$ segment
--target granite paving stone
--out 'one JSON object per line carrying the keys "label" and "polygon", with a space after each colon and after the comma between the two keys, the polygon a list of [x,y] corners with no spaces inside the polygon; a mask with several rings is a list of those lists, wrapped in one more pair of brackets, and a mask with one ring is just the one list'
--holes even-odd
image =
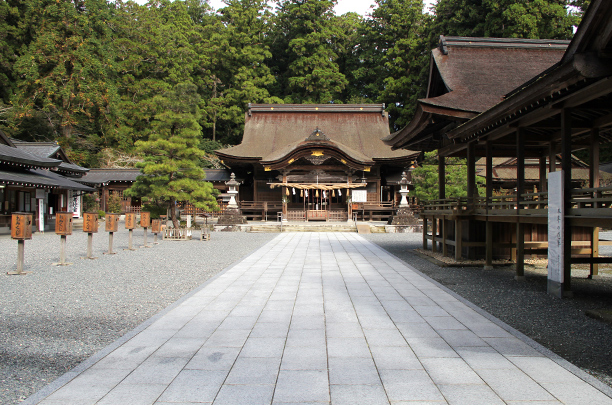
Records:
{"label": "granite paving stone", "polygon": [[368,404],[455,404],[459,405],[534,404],[612,404],[612,399],[569,366],[497,321],[492,320],[399,260],[354,233],[282,233],[262,247],[141,327],[112,350],[96,359],[39,398],[29,401],[46,405],[79,403],[116,404],[238,404],[242,405],[279,404]]}

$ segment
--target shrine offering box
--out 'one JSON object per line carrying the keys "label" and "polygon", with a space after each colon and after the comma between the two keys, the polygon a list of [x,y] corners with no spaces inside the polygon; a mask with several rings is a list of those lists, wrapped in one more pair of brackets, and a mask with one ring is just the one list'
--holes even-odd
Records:
{"label": "shrine offering box", "polygon": [[134,213],[126,213],[125,216],[125,229],[134,229],[136,226],[136,214]]}
{"label": "shrine offering box", "polygon": [[149,228],[151,225],[151,219],[150,212],[141,212],[140,221],[140,223],[141,227],[145,228]]}
{"label": "shrine offering box", "polygon": [[110,232],[118,232],[119,214],[106,213],[105,224],[105,231]]}
{"label": "shrine offering box", "polygon": [[161,233],[161,220],[159,219],[153,219],[152,222],[152,232],[155,233]]}
{"label": "shrine offering box", "polygon": [[59,235],[72,235],[72,226],[73,212],[57,212],[56,214],[55,233]]}
{"label": "shrine offering box", "polygon": [[18,212],[12,213],[11,232],[11,238],[21,240],[32,239],[32,227],[33,215],[30,213]]}
{"label": "shrine offering box", "polygon": [[83,231],[89,233],[97,233],[98,231],[98,214],[96,213],[84,213],[83,216]]}

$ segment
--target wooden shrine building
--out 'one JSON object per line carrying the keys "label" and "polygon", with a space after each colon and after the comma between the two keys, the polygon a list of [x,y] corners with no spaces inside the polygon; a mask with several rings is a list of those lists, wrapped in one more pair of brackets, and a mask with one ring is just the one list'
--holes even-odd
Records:
{"label": "wooden shrine building", "polygon": [[[491,266],[493,258],[511,256],[516,262],[516,278],[524,277],[524,253],[549,254],[549,292],[559,296],[570,294],[572,263],[590,263],[592,277],[597,277],[598,264],[612,259],[598,257],[599,241],[599,227],[612,227],[612,187],[600,187],[599,160],[599,146],[612,140],[612,1],[593,0],[574,37],[558,60],[548,66],[541,66],[541,71],[529,78],[522,78],[510,88],[505,86],[516,73],[495,71],[504,95],[477,115],[442,128],[434,128],[431,120],[419,126],[415,123],[386,140],[391,146],[425,150],[438,149],[439,157],[456,156],[467,158],[468,176],[468,194],[463,198],[454,200],[444,199],[444,166],[440,166],[440,201],[425,203],[421,216],[433,225],[431,234],[424,234],[424,245],[432,239],[434,249],[441,248],[445,254],[454,251],[456,257],[468,256],[486,258],[486,266]],[[500,196],[493,193],[493,159],[499,157],[516,159],[516,191],[511,195]],[[571,152],[583,149],[590,152],[588,186],[579,189]],[[526,192],[525,162],[530,159],[537,159],[540,183],[537,192]],[[476,160],[482,157],[486,162],[486,192],[480,197],[476,189]],[[519,72],[530,69],[535,60],[526,59],[515,64]],[[483,70],[482,80],[494,85],[498,80]],[[555,58],[543,58],[544,65]],[[516,46],[531,42],[521,40]],[[535,51],[545,56],[546,50]],[[557,156],[561,156],[561,164],[557,164]],[[452,47],[448,56],[453,58]]]}
{"label": "wooden shrine building", "polygon": [[418,153],[404,150],[393,151],[381,139],[389,135],[389,120],[382,104],[344,105],[325,104],[321,105],[281,105],[251,104],[247,112],[243,140],[240,145],[217,151],[219,158],[243,181],[239,191],[240,207],[244,216],[265,220],[268,215],[280,219],[281,212],[287,220],[326,220],[345,221],[353,218],[353,211],[363,219],[386,219],[392,215],[399,200],[398,187],[401,172],[410,166]]}

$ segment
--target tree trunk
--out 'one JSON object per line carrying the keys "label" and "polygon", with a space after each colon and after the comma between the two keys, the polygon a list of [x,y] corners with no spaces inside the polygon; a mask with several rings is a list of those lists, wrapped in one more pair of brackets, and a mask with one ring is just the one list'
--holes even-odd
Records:
{"label": "tree trunk", "polygon": [[178,229],[180,225],[176,214],[176,201],[172,200],[170,204],[171,216],[171,220],[174,228],[177,229]]}

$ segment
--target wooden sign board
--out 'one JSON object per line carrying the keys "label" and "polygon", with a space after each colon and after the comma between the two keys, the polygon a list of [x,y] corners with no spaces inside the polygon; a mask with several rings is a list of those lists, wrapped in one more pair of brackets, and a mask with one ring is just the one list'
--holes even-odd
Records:
{"label": "wooden sign board", "polygon": [[108,213],[106,214],[105,223],[105,231],[110,232],[118,232],[119,214]]}
{"label": "wooden sign board", "polygon": [[136,214],[134,213],[126,213],[125,216],[125,229],[134,229],[136,226]]}
{"label": "wooden sign board", "polygon": [[153,219],[152,222],[152,232],[155,233],[161,233],[161,220],[159,219]]}
{"label": "wooden sign board", "polygon": [[96,213],[84,213],[83,216],[83,231],[89,233],[97,233],[98,231],[98,214]]}
{"label": "wooden sign board", "polygon": [[55,233],[59,235],[72,235],[72,226],[73,212],[57,212],[56,214]]}
{"label": "wooden sign board", "polygon": [[32,214],[28,213],[16,212],[12,214],[11,229],[11,238],[21,240],[32,239]]}
{"label": "wooden sign board", "polygon": [[150,212],[141,212],[140,223],[141,227],[145,228],[149,228],[151,225],[151,217]]}

